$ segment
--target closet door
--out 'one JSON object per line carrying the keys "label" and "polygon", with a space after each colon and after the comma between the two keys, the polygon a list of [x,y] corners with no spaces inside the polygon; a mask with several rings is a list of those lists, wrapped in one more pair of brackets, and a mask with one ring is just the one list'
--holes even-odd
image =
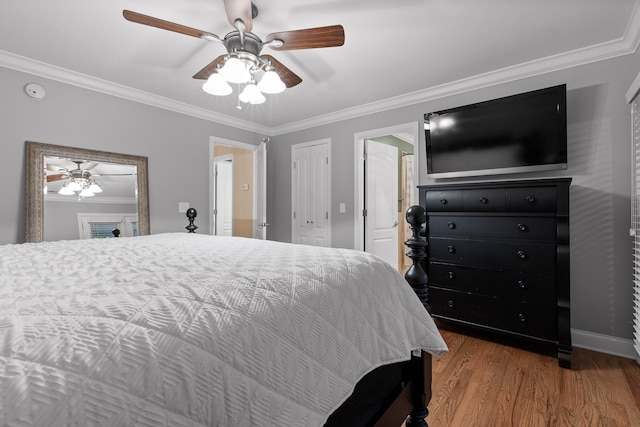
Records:
{"label": "closet door", "polygon": [[292,242],[320,246],[330,246],[329,198],[330,192],[329,149],[328,142],[318,143],[299,144],[292,147]]}
{"label": "closet door", "polygon": [[292,243],[311,244],[310,240],[311,238],[309,219],[309,211],[308,207],[310,203],[309,190],[310,185],[308,179],[310,167],[310,151],[308,146],[295,146],[292,150],[292,219],[293,223],[292,230]]}

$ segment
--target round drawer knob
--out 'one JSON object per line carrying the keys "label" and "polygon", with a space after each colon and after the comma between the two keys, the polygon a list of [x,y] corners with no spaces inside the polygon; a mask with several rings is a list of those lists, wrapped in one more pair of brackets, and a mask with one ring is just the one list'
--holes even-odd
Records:
{"label": "round drawer knob", "polygon": [[526,199],[528,203],[533,203],[537,200],[536,199],[534,196],[530,195],[529,195],[525,197],[527,198]]}
{"label": "round drawer knob", "polygon": [[517,256],[521,259],[527,259],[527,254],[526,252],[522,250],[518,250],[517,252]]}
{"label": "round drawer knob", "polygon": [[446,205],[448,203],[447,199],[440,199],[440,202],[442,205]]}
{"label": "round drawer knob", "polygon": [[488,203],[488,199],[484,197],[482,197],[478,200],[483,204],[487,204]]}
{"label": "round drawer knob", "polygon": [[521,322],[525,322],[527,319],[526,315],[522,313],[520,313],[518,314],[518,318]]}
{"label": "round drawer knob", "polygon": [[448,228],[452,230],[456,228],[456,224],[453,222],[448,222]]}
{"label": "round drawer knob", "polygon": [[447,304],[449,308],[454,308],[455,304],[456,303],[452,300],[449,300]]}
{"label": "round drawer knob", "polygon": [[522,289],[526,289],[527,287],[526,282],[522,280],[518,280],[517,285],[518,287]]}
{"label": "round drawer knob", "polygon": [[448,274],[448,278],[452,280],[455,279],[456,276],[454,272],[453,271],[449,271]]}
{"label": "round drawer knob", "polygon": [[528,226],[526,224],[518,223],[517,225],[517,229],[522,232],[524,232],[528,231]]}
{"label": "round drawer knob", "polygon": [[456,251],[455,247],[453,246],[448,246],[448,251],[450,254],[454,254]]}

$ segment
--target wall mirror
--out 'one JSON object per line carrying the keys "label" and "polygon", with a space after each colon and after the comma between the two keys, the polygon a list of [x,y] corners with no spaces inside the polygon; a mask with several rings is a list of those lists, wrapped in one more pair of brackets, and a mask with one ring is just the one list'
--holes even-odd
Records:
{"label": "wall mirror", "polygon": [[145,235],[150,234],[148,192],[148,161],[146,157],[26,141],[26,242],[34,242],[107,236]]}

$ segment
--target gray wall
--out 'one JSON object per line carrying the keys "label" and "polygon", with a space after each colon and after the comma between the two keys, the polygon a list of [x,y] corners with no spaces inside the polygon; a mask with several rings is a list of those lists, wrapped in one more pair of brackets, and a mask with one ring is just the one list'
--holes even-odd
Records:
{"label": "gray wall", "polygon": [[97,203],[89,201],[81,201],[73,196],[68,196],[73,198],[73,201],[58,201],[46,200],[44,204],[44,240],[48,241],[81,239],[80,233],[78,215],[80,213],[106,214],[109,213],[128,213],[135,214],[138,206],[134,203],[127,204],[121,203]]}
{"label": "gray wall", "polygon": [[[332,190],[333,245],[339,247],[353,247],[354,167],[354,133],[361,132],[422,120],[424,113],[555,85],[566,83],[568,91],[568,141],[569,170],[515,176],[502,175],[498,179],[564,176],[574,177],[571,192],[571,272],[572,328],[590,333],[632,339],[632,281],[631,242],[628,234],[630,210],[630,109],[624,96],[640,68],[640,54],[630,55],[467,92],[406,107],[273,137],[270,156],[268,190],[271,200],[269,214],[272,235],[275,240],[290,241],[290,173],[288,169],[291,144],[325,138],[332,139]],[[420,184],[428,184],[425,161],[421,157]],[[347,213],[340,214],[338,208],[340,202],[347,202]],[[424,135],[420,135],[420,154],[424,154]],[[446,182],[465,181],[461,179]]]}
{"label": "gray wall", "polygon": [[[150,221],[152,233],[183,231],[188,222],[185,214],[178,213],[178,201],[187,201],[199,211],[196,222],[201,232],[208,233],[209,187],[209,137],[213,135],[252,144],[258,144],[263,136],[250,132],[110,96],[0,67],[0,143],[2,147],[2,166],[0,170],[0,198],[0,244],[24,242],[25,192],[25,141],[30,140],[40,142],[145,156],[149,157],[149,171]],[[47,95],[43,100],[33,100],[24,93],[23,86],[35,81],[45,88]]]}

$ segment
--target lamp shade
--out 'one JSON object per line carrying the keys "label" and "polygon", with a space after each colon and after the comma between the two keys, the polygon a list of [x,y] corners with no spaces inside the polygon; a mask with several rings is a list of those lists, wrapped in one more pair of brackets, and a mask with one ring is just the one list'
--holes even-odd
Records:
{"label": "lamp shade", "polygon": [[260,91],[265,93],[274,94],[280,93],[284,91],[286,87],[279,76],[276,72],[272,70],[267,70],[260,81],[257,86]]}
{"label": "lamp shade", "polygon": [[89,190],[93,193],[99,193],[103,191],[101,187],[97,183],[93,182],[89,185],[88,190]]}
{"label": "lamp shade", "polygon": [[224,66],[220,69],[219,73],[227,82],[236,83],[246,83],[251,79],[251,75],[244,62],[239,59],[235,57],[231,57],[225,62]]}
{"label": "lamp shade", "polygon": [[73,180],[64,186],[67,186],[70,190],[75,191],[80,191],[84,188],[79,183],[74,180]]}
{"label": "lamp shade", "polygon": [[74,195],[75,193],[69,186],[65,184],[58,192],[58,194],[63,195]]}
{"label": "lamp shade", "polygon": [[79,196],[84,197],[92,197],[95,195],[92,191],[87,188],[84,188],[79,194]]}
{"label": "lamp shade", "polygon": [[255,81],[251,81],[245,88],[239,96],[240,101],[250,104],[260,104],[265,102],[265,98],[256,85]]}
{"label": "lamp shade", "polygon": [[229,94],[232,92],[232,88],[218,72],[213,72],[209,77],[202,87],[204,91],[210,94],[220,96],[224,96]]}

